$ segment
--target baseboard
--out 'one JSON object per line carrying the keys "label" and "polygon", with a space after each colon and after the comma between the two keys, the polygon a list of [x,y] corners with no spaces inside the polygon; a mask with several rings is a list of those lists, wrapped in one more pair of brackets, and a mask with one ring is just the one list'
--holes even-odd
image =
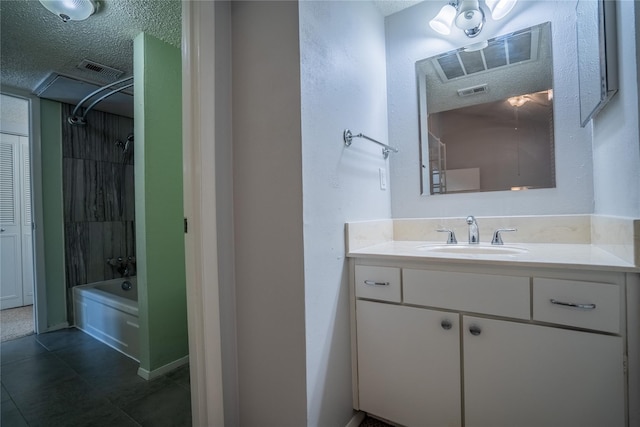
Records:
{"label": "baseboard", "polygon": [[47,328],[46,332],[51,332],[64,329],[67,329],[71,327],[68,322],[63,322],[56,325],[50,326]]}
{"label": "baseboard", "polygon": [[361,424],[364,419],[366,415],[365,412],[357,411],[346,426],[347,427],[357,427]]}
{"label": "baseboard", "polygon": [[137,372],[139,376],[146,380],[151,380],[167,373],[175,369],[188,363],[189,361],[189,355],[183,357],[161,367],[151,371],[149,371],[140,367]]}

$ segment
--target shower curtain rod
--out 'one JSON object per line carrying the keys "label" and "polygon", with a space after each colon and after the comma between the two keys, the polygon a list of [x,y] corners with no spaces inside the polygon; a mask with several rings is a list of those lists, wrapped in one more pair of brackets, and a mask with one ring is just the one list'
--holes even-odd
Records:
{"label": "shower curtain rod", "polygon": [[91,109],[100,102],[112,95],[133,86],[133,82],[131,83],[112,90],[106,94],[97,99],[86,108],[82,116],[78,117],[77,114],[82,105],[87,101],[97,95],[101,92],[119,84],[124,83],[133,79],[133,75],[104,86],[92,92],[80,101],[74,109],[72,113],[67,119],[70,124],[82,126],[86,125],[86,116]]}

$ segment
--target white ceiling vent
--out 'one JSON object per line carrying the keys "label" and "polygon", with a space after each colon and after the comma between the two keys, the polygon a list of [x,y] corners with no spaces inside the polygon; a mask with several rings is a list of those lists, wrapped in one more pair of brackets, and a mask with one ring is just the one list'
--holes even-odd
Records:
{"label": "white ceiling vent", "polygon": [[84,59],[81,63],[77,65],[77,68],[88,72],[104,81],[114,81],[124,74],[124,71],[113,68],[99,63]]}
{"label": "white ceiling vent", "polygon": [[457,90],[457,92],[460,97],[464,97],[474,95],[480,94],[488,92],[488,85],[486,84],[481,84],[483,85],[479,85],[471,87],[460,89]]}
{"label": "white ceiling vent", "polygon": [[500,68],[537,60],[539,43],[539,27],[532,28],[516,32],[503,36],[488,40],[487,46],[482,49],[470,51],[459,49],[433,58],[432,62],[439,76],[444,82]]}

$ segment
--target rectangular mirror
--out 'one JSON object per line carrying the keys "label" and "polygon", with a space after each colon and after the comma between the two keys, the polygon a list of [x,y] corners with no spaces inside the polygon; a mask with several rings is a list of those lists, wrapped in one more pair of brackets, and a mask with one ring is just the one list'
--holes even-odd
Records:
{"label": "rectangular mirror", "polygon": [[555,160],[553,108],[553,72],[550,22],[538,25],[418,61],[415,66],[418,80],[421,146],[422,194],[445,194],[467,192],[517,190],[555,187]]}

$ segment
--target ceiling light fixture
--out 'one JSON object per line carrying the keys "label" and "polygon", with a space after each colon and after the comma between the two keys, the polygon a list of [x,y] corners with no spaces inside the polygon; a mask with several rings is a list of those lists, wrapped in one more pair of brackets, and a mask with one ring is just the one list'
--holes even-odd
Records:
{"label": "ceiling light fixture", "polygon": [[[454,0],[443,6],[439,12],[429,23],[432,29],[437,32],[444,35],[449,35],[453,24],[464,32],[470,38],[476,37],[481,31],[486,20],[484,12],[480,6],[479,0]],[[513,8],[518,0],[485,0],[485,3],[490,12],[493,19],[498,20],[504,18]]]}
{"label": "ceiling light fixture", "polygon": [[509,104],[513,107],[520,107],[522,106],[530,100],[530,96],[528,95],[519,95],[521,96],[516,96],[508,98],[507,100]]}
{"label": "ceiling light fixture", "polygon": [[84,20],[96,12],[96,2],[93,0],[39,0],[42,5],[48,10],[61,18],[63,22]]}

